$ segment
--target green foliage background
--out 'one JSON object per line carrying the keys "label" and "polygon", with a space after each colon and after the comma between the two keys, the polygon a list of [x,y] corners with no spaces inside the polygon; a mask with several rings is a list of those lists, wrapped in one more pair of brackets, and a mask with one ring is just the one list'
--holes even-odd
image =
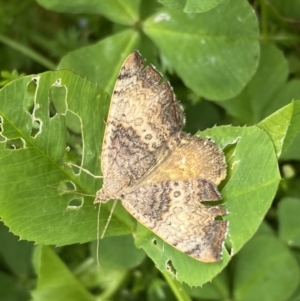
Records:
{"label": "green foliage background", "polygon": [[[80,0],[76,1],[40,0],[14,0],[0,3],[0,68],[1,72],[0,111],[0,300],[261,300],[300,300],[299,257],[300,237],[300,164],[300,71],[300,1],[264,0],[157,0]],[[137,222],[118,204],[104,239],[100,241],[98,254],[96,245],[97,227],[103,230],[111,208],[110,202],[101,207],[100,221],[97,226],[98,207],[92,205],[95,194],[102,181],[68,166],[67,162],[78,164],[96,175],[101,175],[99,157],[110,98],[121,64],[135,48],[162,72],[165,80],[169,80],[184,107],[187,121],[185,131],[204,137],[211,137],[224,151],[228,163],[227,177],[220,186],[225,206],[228,210],[229,231],[221,262],[210,264],[198,262],[174,249]]]}

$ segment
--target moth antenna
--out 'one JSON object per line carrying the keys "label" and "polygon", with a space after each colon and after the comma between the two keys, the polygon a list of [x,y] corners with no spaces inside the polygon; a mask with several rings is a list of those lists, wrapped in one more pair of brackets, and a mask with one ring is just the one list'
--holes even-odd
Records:
{"label": "moth antenna", "polygon": [[72,166],[75,167],[89,175],[97,179],[99,178],[103,178],[103,176],[97,176],[93,174],[88,170],[82,167],[77,165],[70,162],[66,163],[65,164],[70,167]]}
{"label": "moth antenna", "polygon": [[112,206],[110,214],[107,221],[104,229],[101,236],[101,240],[103,238],[107,229],[112,216],[112,215],[117,203],[117,200],[114,200],[113,206]]}
{"label": "moth antenna", "polygon": [[99,252],[100,238],[100,217],[101,205],[101,201],[99,204],[97,220],[97,236],[96,253],[96,258],[97,264],[100,268],[99,256]]}

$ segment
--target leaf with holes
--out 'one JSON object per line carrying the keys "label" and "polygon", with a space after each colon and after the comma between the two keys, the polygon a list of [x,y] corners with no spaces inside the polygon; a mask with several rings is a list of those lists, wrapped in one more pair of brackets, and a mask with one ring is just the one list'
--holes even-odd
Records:
{"label": "leaf with holes", "polygon": [[[0,211],[3,221],[14,233],[25,239],[32,240],[38,243],[62,245],[78,242],[86,242],[96,238],[97,212],[93,199],[96,191],[101,185],[100,181],[83,172],[73,171],[65,162],[74,162],[96,175],[100,174],[99,156],[109,102],[106,94],[95,85],[68,71],[57,71],[42,74],[34,77],[30,76],[14,81],[1,90],[0,114],[1,118],[0,168],[2,176]],[[236,128],[228,126],[212,128],[199,134],[203,137],[210,137],[225,150],[228,166],[228,176],[221,186],[224,200],[229,213],[225,218],[229,220],[230,241],[228,240],[229,252],[224,248],[223,259],[220,263],[206,264],[195,260],[166,244],[151,232],[140,225],[135,229],[133,220],[119,203],[107,232],[108,236],[135,232],[136,245],[144,249],[162,272],[167,271],[176,275],[178,280],[193,285],[200,285],[210,280],[225,267],[233,253],[237,252],[256,231],[272,201],[280,178],[273,144],[266,132],[256,127]],[[111,204],[107,202],[101,214],[100,229],[104,227]],[[78,192],[91,195],[91,197],[75,194]]]}
{"label": "leaf with holes", "polygon": [[179,281],[183,281],[192,286],[200,286],[213,278],[226,266],[230,259],[230,257],[240,250],[245,243],[254,235],[271,205],[280,180],[280,176],[273,144],[268,135],[262,130],[256,127],[241,128],[228,126],[224,126],[205,130],[198,134],[202,137],[211,137],[225,152],[228,166],[227,171],[227,176],[223,184],[221,182],[221,192],[227,209],[230,213],[223,218],[229,221],[229,234],[226,245],[228,247],[223,249],[223,258],[221,262],[210,264],[200,262],[189,257],[170,246],[158,237],[144,227],[138,226],[136,236],[136,243],[138,247],[142,247],[153,260],[160,270],[172,272]]}
{"label": "leaf with holes", "polygon": [[[1,175],[0,198],[0,207],[1,217],[11,231],[22,238],[44,244],[64,245],[79,242],[85,242],[96,239],[97,223],[97,208],[93,204],[95,192],[101,185],[100,181],[84,173],[73,172],[65,163],[70,161],[78,164],[95,174],[100,175],[99,153],[101,149],[102,139],[109,102],[107,94],[90,82],[68,71],[45,72],[38,76],[27,76],[10,83],[0,91],[0,114],[1,118],[0,147],[0,171]],[[133,226],[132,219],[119,205],[115,215],[120,218],[112,219],[108,232],[115,235],[129,233]],[[100,213],[104,224],[109,212],[110,204]],[[91,197],[79,195],[76,191],[91,195]]]}

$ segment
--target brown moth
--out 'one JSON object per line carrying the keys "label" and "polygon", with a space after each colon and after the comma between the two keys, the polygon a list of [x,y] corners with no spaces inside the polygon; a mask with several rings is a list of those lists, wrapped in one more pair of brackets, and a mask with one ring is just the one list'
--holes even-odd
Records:
{"label": "brown moth", "polygon": [[122,204],[131,215],[169,244],[197,260],[205,262],[214,262],[220,260],[223,245],[227,231],[227,221],[216,220],[216,217],[226,214],[226,210],[218,206],[203,205],[202,201],[216,201],[222,199],[216,187],[226,177],[226,166],[224,154],[214,143],[209,140],[191,136],[181,131],[185,123],[183,111],[175,96],[169,82],[161,82],[162,76],[152,65],[144,66],[144,60],[136,50],[127,57],[121,68],[112,96],[104,138],[101,159],[101,167],[103,175],[103,186],[97,193],[95,203],[104,203],[111,199],[121,200]]}

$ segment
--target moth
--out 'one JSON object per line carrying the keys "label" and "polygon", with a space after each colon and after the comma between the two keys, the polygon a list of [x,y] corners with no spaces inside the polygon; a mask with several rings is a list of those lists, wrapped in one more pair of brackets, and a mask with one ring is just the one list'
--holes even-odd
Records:
{"label": "moth", "polygon": [[185,121],[183,110],[176,98],[172,88],[168,82],[161,82],[163,76],[151,65],[145,66],[145,61],[136,50],[127,57],[121,68],[113,93],[108,115],[101,157],[101,166],[103,177],[103,186],[97,193],[95,203],[104,203],[112,199],[120,200],[125,209],[137,220],[152,231],[166,242],[195,259],[204,262],[220,261],[222,249],[227,231],[227,221],[215,217],[226,215],[226,210],[220,206],[207,205],[202,202],[220,200],[221,196],[217,189],[217,185],[226,177],[226,166],[225,157],[221,149],[210,140],[188,135],[182,131]]}

